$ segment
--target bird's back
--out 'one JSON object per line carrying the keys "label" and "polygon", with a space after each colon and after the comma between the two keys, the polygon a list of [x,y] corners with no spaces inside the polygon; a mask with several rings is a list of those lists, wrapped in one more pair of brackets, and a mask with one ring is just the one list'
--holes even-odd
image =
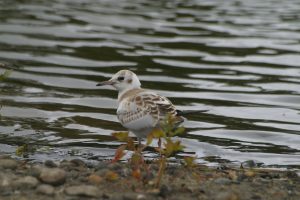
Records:
{"label": "bird's back", "polygon": [[183,118],[178,116],[175,107],[167,98],[150,91],[142,89],[134,89],[128,91],[122,95],[119,99],[119,104],[118,108],[117,113],[118,118],[122,125],[137,135],[141,132],[144,132],[143,135],[147,134],[148,130],[150,133],[152,129],[160,126],[161,121],[164,120],[167,115],[174,117],[177,121],[179,123],[183,121]]}

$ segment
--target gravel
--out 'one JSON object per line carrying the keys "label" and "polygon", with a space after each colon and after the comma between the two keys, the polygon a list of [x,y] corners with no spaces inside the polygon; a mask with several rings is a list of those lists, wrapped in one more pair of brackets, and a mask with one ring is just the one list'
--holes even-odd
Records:
{"label": "gravel", "polygon": [[139,180],[133,177],[130,165],[127,163],[111,163],[108,161],[101,161],[92,165],[86,163],[79,159],[68,161],[54,162],[49,160],[44,163],[28,163],[0,155],[0,200],[23,199],[59,200],[66,199],[78,200],[85,199],[111,199],[116,200],[155,199],[159,200],[168,199],[186,199],[245,200],[255,200],[266,199],[279,200],[283,199],[296,200],[300,199],[300,182],[299,173],[295,170],[284,170],[253,168],[244,168],[240,169],[228,168],[217,169],[199,165],[193,168],[187,168],[183,166],[167,166],[159,187],[155,187],[157,168],[155,163],[151,163],[146,170],[142,170],[142,174]]}

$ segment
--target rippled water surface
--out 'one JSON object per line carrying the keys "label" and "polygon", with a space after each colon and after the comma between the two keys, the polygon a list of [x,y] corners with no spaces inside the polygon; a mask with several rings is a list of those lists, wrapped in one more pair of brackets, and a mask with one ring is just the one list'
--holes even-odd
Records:
{"label": "rippled water surface", "polygon": [[137,73],[144,87],[155,91],[170,98],[179,109],[188,110],[208,109],[205,113],[189,115],[184,125],[189,133],[180,138],[187,147],[184,154],[196,153],[201,163],[233,162],[238,163],[248,160],[255,160],[265,165],[300,166],[300,2],[296,0],[292,1],[270,0],[214,0],[169,0],[156,1],[138,0],[54,0],[49,1],[35,0],[1,0],[0,5],[0,61],[11,65],[14,69],[5,81],[0,82],[1,95],[0,152],[14,153],[17,147],[26,144],[33,146],[35,152],[30,154],[29,158],[38,160],[67,158],[78,156],[88,159],[101,159],[111,157],[119,144],[109,135],[114,131],[126,130],[118,123],[115,113],[117,92],[108,87],[99,88],[95,86],[97,82],[105,80],[120,69],[131,69]]}

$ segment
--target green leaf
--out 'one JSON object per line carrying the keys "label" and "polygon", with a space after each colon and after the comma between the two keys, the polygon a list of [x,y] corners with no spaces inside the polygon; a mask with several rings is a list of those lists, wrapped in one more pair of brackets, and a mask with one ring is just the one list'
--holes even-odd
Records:
{"label": "green leaf", "polygon": [[153,134],[151,133],[147,135],[147,143],[146,144],[147,146],[151,144],[153,140]]}
{"label": "green leaf", "polygon": [[144,160],[142,154],[135,152],[132,154],[132,156],[130,160],[132,165],[135,166],[139,166],[143,164],[144,162]]}
{"label": "green leaf", "polygon": [[182,143],[180,141],[176,141],[174,142],[169,138],[167,138],[165,144],[164,142],[165,148],[164,152],[167,157],[168,157],[175,153],[176,152],[183,150],[184,146],[180,144]]}
{"label": "green leaf", "polygon": [[155,129],[154,132],[153,130],[151,134],[153,135],[153,138],[162,138],[166,137],[166,136],[165,132],[160,129]]}
{"label": "green leaf", "polygon": [[177,135],[183,134],[185,130],[185,128],[181,126],[181,127],[176,128],[176,130],[174,132],[174,136]]}

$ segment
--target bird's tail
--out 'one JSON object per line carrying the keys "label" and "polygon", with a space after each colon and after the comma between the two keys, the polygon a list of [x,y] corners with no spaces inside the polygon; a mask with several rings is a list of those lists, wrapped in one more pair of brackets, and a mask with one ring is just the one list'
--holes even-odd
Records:
{"label": "bird's tail", "polygon": [[209,110],[176,110],[177,112],[177,116],[182,116],[190,114],[193,114],[200,113],[208,111]]}

